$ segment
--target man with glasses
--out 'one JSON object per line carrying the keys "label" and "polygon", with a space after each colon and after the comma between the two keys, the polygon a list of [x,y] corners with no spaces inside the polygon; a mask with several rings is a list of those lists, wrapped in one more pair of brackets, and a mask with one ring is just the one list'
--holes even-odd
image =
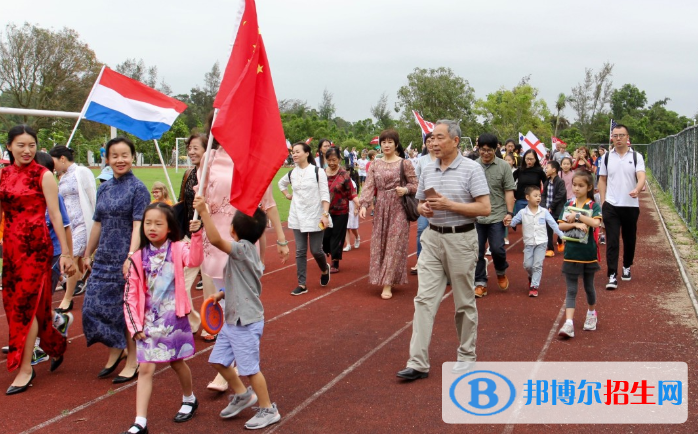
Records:
{"label": "man with glasses", "polygon": [[609,279],[606,290],[615,290],[619,284],[617,279],[620,237],[622,233],[624,246],[623,257],[623,266],[621,279],[625,281],[631,281],[631,273],[630,268],[633,264],[636,242],[637,222],[640,214],[638,197],[645,183],[645,166],[643,156],[628,147],[629,137],[628,127],[619,124],[612,129],[612,139],[615,147],[604,155],[600,157],[598,186],[602,208],[602,212],[606,235],[607,246],[606,251],[607,273]]}
{"label": "man with glasses", "polygon": [[480,146],[480,157],[475,161],[483,167],[490,193],[491,212],[489,216],[482,216],[477,218],[476,226],[479,250],[475,274],[475,296],[479,298],[487,295],[487,262],[485,258],[486,246],[488,242],[497,278],[498,285],[501,290],[508,290],[509,282],[505,272],[508,266],[504,241],[505,231],[512,219],[515,199],[514,194],[516,187],[510,166],[503,160],[495,157],[497,146],[497,138],[491,134],[483,134],[477,139]]}

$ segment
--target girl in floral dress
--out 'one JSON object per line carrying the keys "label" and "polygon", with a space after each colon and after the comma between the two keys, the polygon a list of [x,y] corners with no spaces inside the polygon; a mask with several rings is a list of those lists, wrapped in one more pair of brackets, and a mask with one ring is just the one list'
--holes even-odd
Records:
{"label": "girl in floral dress", "polygon": [[190,222],[191,245],[181,241],[181,236],[172,207],[163,203],[154,203],[147,207],[144,214],[140,237],[140,249],[131,256],[127,282],[124,294],[124,311],[128,328],[136,344],[136,355],[139,365],[137,392],[137,420],[126,433],[147,433],[147,410],[152,390],[153,376],[157,363],[169,363],[177,376],[183,391],[182,405],[174,418],[174,422],[186,422],[194,416],[198,403],[193,393],[191,372],[183,359],[195,355],[194,340],[187,316],[192,308],[185,288],[184,267],[198,267],[203,259],[203,248],[199,222]]}

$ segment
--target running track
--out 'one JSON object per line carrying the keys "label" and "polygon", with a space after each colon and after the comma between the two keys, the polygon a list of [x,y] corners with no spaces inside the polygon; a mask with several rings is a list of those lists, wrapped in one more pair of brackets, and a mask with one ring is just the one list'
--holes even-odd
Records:
{"label": "running track", "polygon": [[[277,403],[283,420],[264,432],[297,433],[324,433],[461,432],[506,433],[573,432],[698,433],[697,394],[689,388],[689,419],[684,425],[484,425],[468,427],[445,425],[441,419],[441,363],[454,360],[457,341],[453,323],[454,306],[449,291],[436,318],[431,348],[432,370],[428,379],[404,384],[394,376],[406,363],[418,277],[411,275],[409,284],[395,289],[393,300],[380,300],[380,288],[367,285],[371,221],[361,223],[361,249],[346,253],[340,269],[326,288],[319,287],[319,272],[313,261],[309,265],[309,293],[298,297],[288,295],[295,286],[295,264],[281,264],[273,247],[267,249],[267,272],[263,279],[266,323],[262,346],[262,369],[267,379],[272,399]],[[605,271],[597,274],[599,326],[596,332],[582,332],[580,326],[586,306],[582,290],[578,296],[577,337],[569,341],[557,340],[565,293],[560,255],[547,259],[539,298],[528,299],[522,260],[521,232],[512,232],[508,255],[510,291],[499,291],[491,281],[488,296],[479,300],[478,361],[687,361],[690,381],[694,381],[698,357],[696,345],[698,323],[649,193],[643,193],[639,232],[641,236],[631,282],[622,282],[614,293],[605,290]],[[108,380],[95,378],[107,358],[104,346],[86,347],[79,314],[83,297],[78,297],[66,360],[57,372],[49,374],[47,362],[37,366],[35,384],[25,393],[10,397],[0,394],[0,433],[118,433],[129,427],[135,416],[135,381],[118,388]],[[189,362],[200,407],[194,420],[180,425],[170,421],[180,406],[181,392],[172,370],[164,366],[156,372],[148,422],[150,433],[240,432],[252,413],[249,409],[233,420],[221,420],[217,414],[228,403],[225,395],[210,392],[205,388],[216,372],[206,363],[211,347],[197,338],[197,353]],[[7,333],[4,311],[0,311],[0,344],[5,345]],[[15,375],[0,370],[0,385],[7,388]],[[410,252],[414,252],[416,225],[411,226]],[[194,291],[195,306],[201,306],[201,292]],[[56,306],[63,293],[53,296]],[[416,257],[413,253],[408,263],[413,266]],[[274,244],[271,234],[266,245]]]}

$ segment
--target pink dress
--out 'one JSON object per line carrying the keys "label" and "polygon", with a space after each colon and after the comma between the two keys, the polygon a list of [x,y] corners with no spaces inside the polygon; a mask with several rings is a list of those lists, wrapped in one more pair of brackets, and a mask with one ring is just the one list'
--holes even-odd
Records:
{"label": "pink dress", "polygon": [[[211,217],[222,238],[232,242],[230,234],[231,222],[236,210],[230,203],[230,195],[233,179],[233,170],[234,162],[222,147],[211,152],[205,192],[206,202],[209,206]],[[203,241],[204,260],[201,267],[203,273],[215,279],[222,279],[224,270],[228,257],[226,253],[213,246],[204,232]],[[261,208],[265,211],[277,205],[274,200],[270,183],[261,202]],[[200,182],[200,171],[197,171],[197,176]]]}
{"label": "pink dress", "polygon": [[360,203],[362,207],[370,208],[375,193],[376,198],[370,254],[369,282],[377,286],[407,284],[407,253],[409,237],[409,226],[401,199],[394,189],[400,185],[400,161],[404,161],[404,171],[408,182],[406,186],[411,194],[415,194],[418,186],[418,180],[416,176],[414,167],[408,159],[388,163],[381,159],[376,159],[371,165],[361,194]]}

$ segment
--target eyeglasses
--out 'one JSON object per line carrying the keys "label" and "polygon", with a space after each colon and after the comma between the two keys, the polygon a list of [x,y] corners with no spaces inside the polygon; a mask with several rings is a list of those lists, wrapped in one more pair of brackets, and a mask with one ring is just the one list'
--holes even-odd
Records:
{"label": "eyeglasses", "polygon": [[613,139],[620,138],[622,139],[623,138],[627,136],[627,134],[613,134],[612,137]]}
{"label": "eyeglasses", "polygon": [[480,148],[480,153],[492,153],[496,150],[489,148]]}

